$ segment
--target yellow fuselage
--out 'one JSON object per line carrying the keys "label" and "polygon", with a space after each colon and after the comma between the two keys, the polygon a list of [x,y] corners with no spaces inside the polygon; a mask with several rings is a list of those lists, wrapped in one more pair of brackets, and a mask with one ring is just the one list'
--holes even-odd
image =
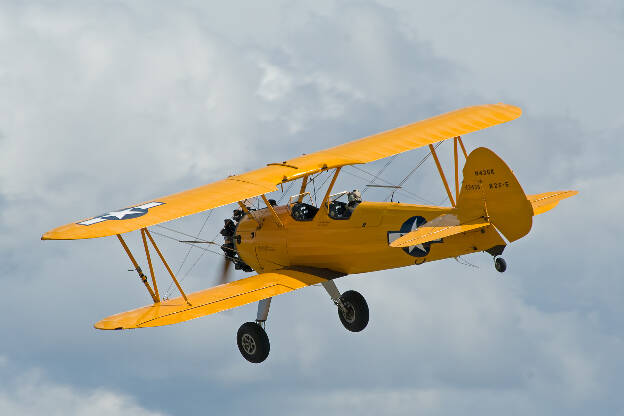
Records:
{"label": "yellow fuselage", "polygon": [[308,221],[296,221],[292,217],[288,206],[274,207],[279,223],[268,208],[251,212],[255,220],[245,215],[237,227],[236,236],[241,236],[235,247],[242,260],[259,273],[290,267],[315,267],[345,274],[362,273],[406,266],[486,250],[505,243],[493,226],[448,237],[441,240],[410,248],[394,248],[389,246],[389,241],[425,222],[443,214],[455,212],[455,208],[435,207],[399,203],[362,202],[355,209],[349,219],[334,220],[328,216],[326,209],[321,208],[314,218]]}

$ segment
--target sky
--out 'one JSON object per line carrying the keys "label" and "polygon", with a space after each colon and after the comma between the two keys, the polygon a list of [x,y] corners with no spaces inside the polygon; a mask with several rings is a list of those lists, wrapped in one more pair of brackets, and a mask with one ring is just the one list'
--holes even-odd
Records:
{"label": "sky", "polygon": [[[0,414],[23,415],[175,415],[183,413],[280,414],[445,415],[465,414],[614,415],[623,414],[624,280],[619,266],[622,204],[624,97],[624,7],[619,1],[472,1],[417,2],[400,0],[295,2],[115,1],[0,1],[0,284],[4,294],[0,316]],[[500,102],[521,106],[524,115],[515,121],[463,137],[468,150],[488,146],[511,166],[527,194],[575,188],[581,192],[535,220],[530,234],[506,248],[507,272],[499,275],[486,253],[411,267],[340,278],[339,290],[357,290],[366,297],[371,313],[370,325],[361,333],[351,334],[340,325],[334,305],[322,288],[311,287],[274,299],[267,325],[272,350],[266,362],[255,366],[243,360],[236,347],[235,334],[241,323],[255,319],[255,304],[169,327],[127,331],[96,331],[91,325],[106,316],[150,302],[117,241],[112,238],[70,242],[40,241],[41,234],[57,226],[212,181],[466,106]],[[214,285],[221,259],[207,252],[188,249],[157,235],[159,244],[189,292]],[[449,204],[431,159],[405,185],[413,194],[397,193],[400,202]],[[202,238],[213,239],[231,206],[166,224],[194,236],[206,222]],[[383,177],[397,184],[427,153],[419,149],[399,156]],[[363,172],[348,168],[335,189],[363,188],[368,180]],[[438,149],[449,173],[452,147],[447,141]],[[386,193],[365,192],[366,200],[384,200]],[[129,234],[128,243],[138,248],[138,235]],[[363,167],[375,173],[385,161]],[[167,287],[162,269],[156,273]],[[172,233],[154,226],[153,232]]]}

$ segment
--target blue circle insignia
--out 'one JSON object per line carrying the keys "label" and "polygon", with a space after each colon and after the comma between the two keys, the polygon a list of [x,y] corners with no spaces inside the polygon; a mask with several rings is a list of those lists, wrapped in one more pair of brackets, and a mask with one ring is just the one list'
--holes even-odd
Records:
{"label": "blue circle insignia", "polygon": [[[428,221],[422,216],[413,216],[406,220],[401,226],[399,231],[388,231],[388,244],[406,234],[416,230]],[[433,243],[440,242],[443,240],[439,239],[434,241],[424,243],[412,246],[402,248],[404,252],[414,257],[424,257],[429,254],[431,245]]]}

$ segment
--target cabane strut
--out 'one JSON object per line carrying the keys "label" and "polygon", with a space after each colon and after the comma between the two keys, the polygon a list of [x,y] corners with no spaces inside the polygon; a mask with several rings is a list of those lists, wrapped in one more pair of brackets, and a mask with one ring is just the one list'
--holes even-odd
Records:
{"label": "cabane strut", "polygon": [[453,157],[454,155],[454,168],[455,190],[455,199],[453,196],[435,149],[433,145],[429,143],[430,152],[433,157],[446,191],[450,202],[453,207],[456,207],[456,202],[459,198],[460,187],[459,182],[459,174],[458,151],[458,144],[459,144],[466,159],[468,156],[465,148],[460,136],[458,136],[453,138],[454,147]]}

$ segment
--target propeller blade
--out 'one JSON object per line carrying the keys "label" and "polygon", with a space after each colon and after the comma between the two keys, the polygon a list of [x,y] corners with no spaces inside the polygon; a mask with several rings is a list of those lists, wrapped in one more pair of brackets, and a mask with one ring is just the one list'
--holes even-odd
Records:
{"label": "propeller blade", "polygon": [[223,266],[220,277],[219,276],[218,284],[224,284],[228,282],[229,278],[229,272],[232,261],[229,258],[225,257],[224,260]]}
{"label": "propeller blade", "polygon": [[179,240],[177,241],[181,243],[194,244],[207,244],[218,245],[220,246],[221,244],[216,243],[212,241],[198,240]]}

